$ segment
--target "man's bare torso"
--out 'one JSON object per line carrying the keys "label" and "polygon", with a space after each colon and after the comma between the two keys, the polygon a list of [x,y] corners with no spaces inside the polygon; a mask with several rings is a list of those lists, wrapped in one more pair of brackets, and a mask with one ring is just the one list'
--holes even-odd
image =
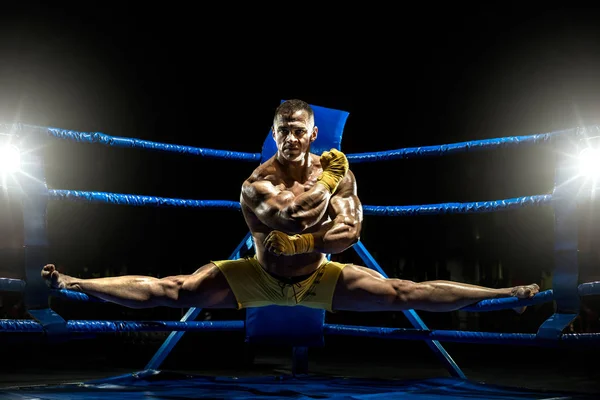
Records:
{"label": "man's bare torso", "polygon": [[[265,250],[263,243],[265,238],[273,229],[262,223],[249,207],[245,206],[243,197],[241,203],[242,211],[247,224],[253,236],[258,261],[266,270],[279,276],[288,277],[310,274],[320,266],[325,259],[325,255],[319,252],[289,256],[278,256]],[[253,173],[249,179],[251,181],[267,180],[282,190],[289,190],[296,196],[307,191],[316,184],[317,178],[322,171],[319,157],[311,153],[312,164],[307,177],[302,181],[286,177],[281,165],[273,158],[260,165]],[[321,225],[330,219],[326,213],[321,221],[309,228],[304,232],[316,232]],[[292,235],[292,232],[285,232]]]}

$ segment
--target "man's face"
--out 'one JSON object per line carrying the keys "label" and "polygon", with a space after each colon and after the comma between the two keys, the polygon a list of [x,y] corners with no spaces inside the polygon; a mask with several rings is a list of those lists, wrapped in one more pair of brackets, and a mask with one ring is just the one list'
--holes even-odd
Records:
{"label": "man's face", "polygon": [[317,133],[317,128],[312,120],[306,111],[301,110],[287,116],[277,115],[273,128],[273,135],[276,142],[278,151],[286,160],[294,162],[301,161],[310,149],[310,144],[316,139]]}

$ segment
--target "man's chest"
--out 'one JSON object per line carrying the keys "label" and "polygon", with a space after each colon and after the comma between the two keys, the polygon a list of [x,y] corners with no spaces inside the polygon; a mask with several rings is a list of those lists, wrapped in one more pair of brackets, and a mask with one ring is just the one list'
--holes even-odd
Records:
{"label": "man's chest", "polygon": [[277,188],[283,191],[290,191],[296,196],[300,195],[305,192],[311,189],[316,184],[317,180],[317,175],[315,174],[310,176],[305,180],[300,181],[294,180],[281,179],[275,184]]}

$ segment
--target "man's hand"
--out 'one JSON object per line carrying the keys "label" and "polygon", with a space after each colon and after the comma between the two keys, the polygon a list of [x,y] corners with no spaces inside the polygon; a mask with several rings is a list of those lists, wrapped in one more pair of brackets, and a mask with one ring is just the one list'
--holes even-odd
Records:
{"label": "man's hand", "polygon": [[345,154],[333,148],[329,151],[326,151],[321,154],[320,160],[323,171],[321,175],[317,178],[317,182],[319,182],[326,186],[333,195],[338,186],[340,181],[344,178],[349,168],[349,164]]}
{"label": "man's hand", "polygon": [[264,244],[266,250],[278,255],[288,256],[292,255],[312,252],[314,248],[314,239],[313,235],[309,233],[305,234],[288,235],[280,231],[274,230],[273,229],[265,239]]}

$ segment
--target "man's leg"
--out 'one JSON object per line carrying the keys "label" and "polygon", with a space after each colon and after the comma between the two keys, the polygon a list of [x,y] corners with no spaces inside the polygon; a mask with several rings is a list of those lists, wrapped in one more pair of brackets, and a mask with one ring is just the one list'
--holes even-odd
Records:
{"label": "man's leg", "polygon": [[85,279],[75,278],[59,273],[53,264],[46,265],[41,272],[43,278],[47,280],[51,287],[79,291],[97,297],[101,299],[131,308],[147,308],[159,306],[165,306],[179,308],[193,307],[206,308],[237,308],[237,302],[226,279],[216,265],[209,263],[200,268],[191,275],[182,275],[166,277],[161,279],[148,276],[127,276]]}
{"label": "man's leg", "polygon": [[333,310],[362,311],[395,311],[412,309],[425,311],[444,312],[457,310],[482,300],[507,297],[530,298],[540,291],[537,284],[497,289],[449,281],[429,281],[417,283],[410,281],[391,278],[387,279],[378,273],[367,268],[355,265],[348,265],[342,270],[335,289],[332,305]]}

